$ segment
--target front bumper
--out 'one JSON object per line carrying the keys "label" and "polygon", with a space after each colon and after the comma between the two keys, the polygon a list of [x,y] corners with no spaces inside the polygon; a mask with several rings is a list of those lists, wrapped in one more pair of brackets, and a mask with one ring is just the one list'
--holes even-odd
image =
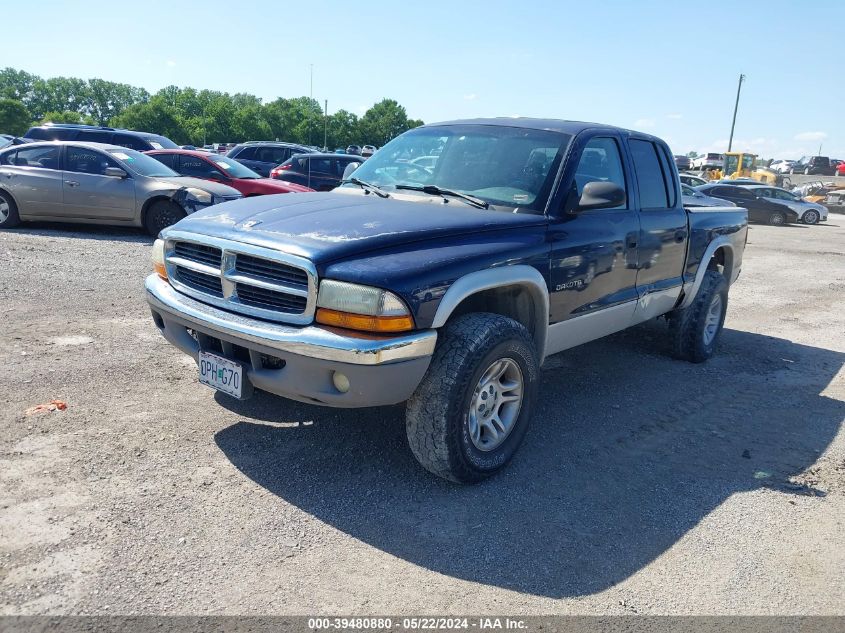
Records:
{"label": "front bumper", "polygon": [[[427,330],[391,337],[359,334],[316,326],[299,327],[269,322],[232,313],[203,303],[178,292],[153,273],[146,280],[147,301],[150,305],[155,323],[165,338],[176,347],[196,359],[201,349],[226,356],[242,362],[247,376],[255,388],[295,400],[330,406],[351,408],[395,404],[407,400],[413,393],[428,368],[437,338],[436,330]],[[337,390],[332,380],[334,372],[341,372],[349,378],[350,388],[345,394]]]}

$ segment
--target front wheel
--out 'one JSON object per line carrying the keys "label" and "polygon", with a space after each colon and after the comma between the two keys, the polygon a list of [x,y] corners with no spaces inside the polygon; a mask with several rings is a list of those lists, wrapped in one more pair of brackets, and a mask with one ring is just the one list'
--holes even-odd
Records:
{"label": "front wheel", "polygon": [[723,275],[717,271],[707,270],[695,298],[688,307],[676,310],[668,315],[673,354],[678,359],[698,363],[708,360],[714,353],[724,322],[728,301],[728,284]]}
{"label": "front wheel", "polygon": [[185,212],[179,205],[172,201],[168,200],[160,200],[153,203],[146,212],[145,221],[145,225],[148,232],[152,237],[157,237],[162,230],[174,224],[186,216]]}
{"label": "front wheel", "polygon": [[466,483],[479,481],[499,471],[510,461],[525,436],[535,403],[539,374],[539,359],[532,338],[524,326],[510,318],[488,313],[474,313],[459,317],[445,327],[427,374],[408,404],[406,416],[406,433],[411,450],[421,465],[434,474],[453,481]]}
{"label": "front wheel", "polygon": [[819,219],[819,212],[812,210],[808,210],[810,211],[805,212],[802,218],[802,222],[806,224],[813,225],[818,223]]}

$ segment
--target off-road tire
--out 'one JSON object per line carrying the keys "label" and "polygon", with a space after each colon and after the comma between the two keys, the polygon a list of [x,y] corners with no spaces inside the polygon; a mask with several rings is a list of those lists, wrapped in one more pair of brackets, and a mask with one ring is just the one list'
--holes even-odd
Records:
{"label": "off-road tire", "polygon": [[[406,414],[406,433],[411,450],[421,465],[434,474],[449,480],[462,483],[477,482],[501,470],[511,459],[525,436],[535,405],[540,372],[538,354],[532,337],[524,326],[512,319],[491,313],[473,313],[458,317],[444,328],[425,377],[408,403]],[[484,372],[496,359],[512,359],[518,364],[523,380],[523,399],[517,418],[501,445],[489,451],[479,450],[469,437],[468,414],[475,389]]]}
{"label": "off-road tire", "polygon": [[[675,358],[695,363],[704,362],[712,356],[717,346],[723,326],[728,303],[728,284],[723,275],[717,271],[707,270],[695,298],[688,307],[676,310],[669,314],[669,329],[672,347],[672,354]],[[721,295],[721,313],[718,323],[718,331],[708,343],[704,334],[709,309],[716,295]]]}
{"label": "off-road tire", "polygon": [[149,234],[154,237],[158,237],[160,231],[177,222],[187,215],[183,209],[175,202],[168,200],[159,200],[152,203],[146,211],[144,219],[144,225]]}
{"label": "off-road tire", "polygon": [[0,191],[0,205],[3,206],[5,213],[0,213],[0,229],[12,228],[20,224],[20,220],[18,210],[15,202],[10,195],[3,191]]}

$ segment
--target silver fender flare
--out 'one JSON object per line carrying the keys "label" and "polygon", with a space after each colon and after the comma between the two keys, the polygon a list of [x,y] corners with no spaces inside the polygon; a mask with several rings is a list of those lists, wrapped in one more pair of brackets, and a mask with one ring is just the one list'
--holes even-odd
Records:
{"label": "silver fender flare", "polygon": [[505,266],[478,271],[462,276],[451,285],[442,298],[435,314],[432,328],[439,328],[444,326],[454,310],[464,299],[484,290],[514,286],[519,286],[530,292],[535,308],[534,338],[541,364],[544,360],[549,317],[549,293],[545,279],[534,267],[521,265]]}
{"label": "silver fender flare", "polygon": [[684,284],[684,298],[678,308],[686,308],[692,303],[701,285],[709,263],[716,251],[720,248],[725,248],[725,275],[730,286],[736,279],[736,272],[734,268],[734,246],[728,237],[722,236],[716,238],[709,244],[700,261],[694,280]]}

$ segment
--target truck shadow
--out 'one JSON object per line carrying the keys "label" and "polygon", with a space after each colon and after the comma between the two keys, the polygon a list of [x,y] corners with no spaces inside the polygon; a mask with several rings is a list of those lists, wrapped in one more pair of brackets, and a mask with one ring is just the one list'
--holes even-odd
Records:
{"label": "truck shadow", "polygon": [[779,494],[824,495],[800,477],[834,438],[845,416],[845,403],[820,395],[845,362],[845,354],[742,331],[724,330],[719,356],[703,366],[673,361],[666,356],[662,323],[641,326],[549,358],[543,371],[540,404],[524,444],[507,471],[477,486],[457,486],[430,476],[417,465],[404,441],[403,407],[345,411],[313,407],[263,395],[242,403],[218,395],[218,402],[246,418],[216,434],[217,445],[240,471],[270,492],[353,537],[414,564],[457,578],[554,598],[596,593],[624,580],[661,555],[734,493],[770,487],[774,502]]}

